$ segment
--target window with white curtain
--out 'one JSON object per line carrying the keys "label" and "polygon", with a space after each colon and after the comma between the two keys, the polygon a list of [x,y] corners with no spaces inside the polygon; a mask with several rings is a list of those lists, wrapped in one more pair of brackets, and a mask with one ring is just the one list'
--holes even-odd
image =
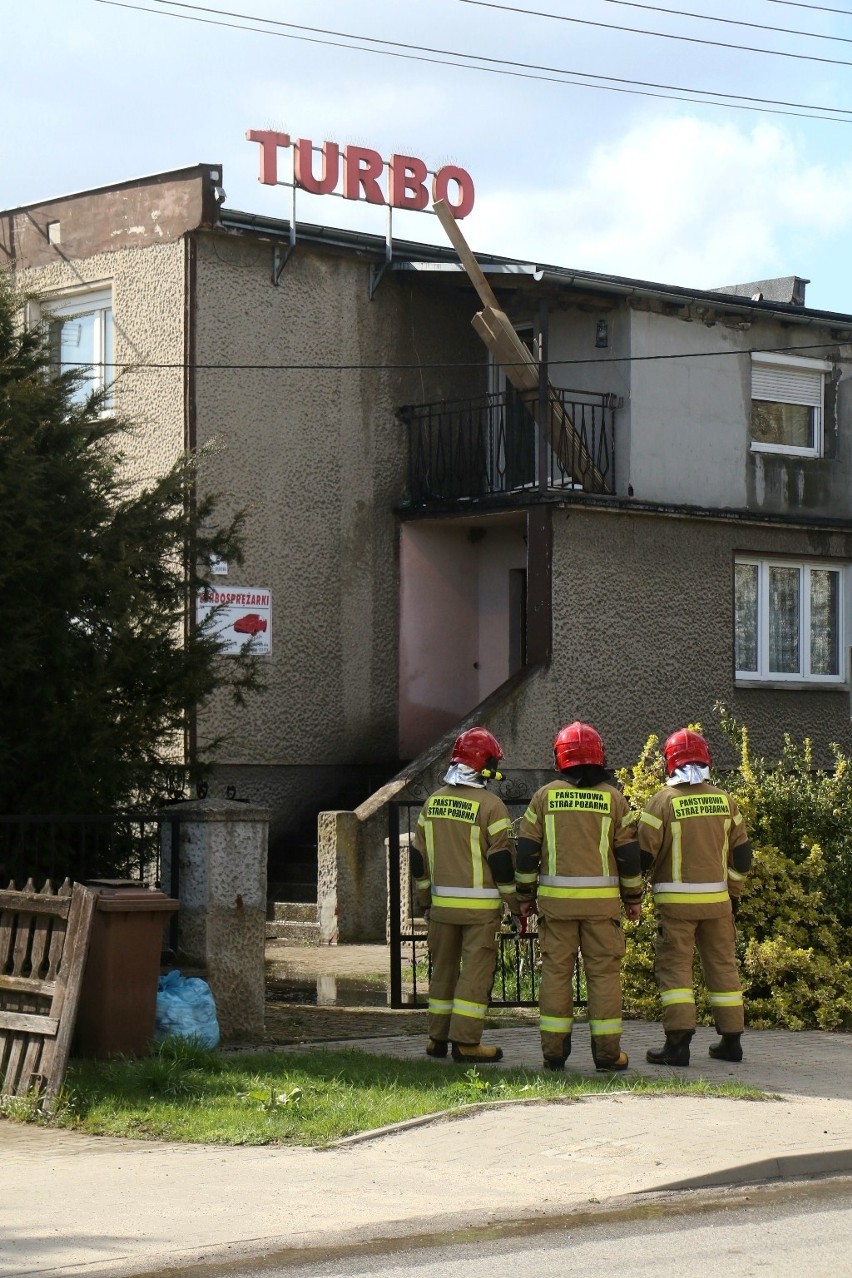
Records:
{"label": "window with white curtain", "polygon": [[735,666],[738,679],[775,681],[780,680],[824,682],[843,682],[845,678],[843,632],[843,570],[839,567],[818,562],[738,557],[735,562]]}
{"label": "window with white curtain", "polygon": [[752,353],[751,450],[821,457],[823,450],[824,385],[826,373],[833,367],[828,361],[797,357],[784,354]]}
{"label": "window with white curtain", "polygon": [[82,404],[92,392],[107,390],[102,411],[109,412],[111,408],[110,384],[114,379],[112,297],[110,288],[43,301],[41,307],[43,319],[47,322],[52,364],[58,373],[73,370],[82,375],[72,396],[72,403]]}

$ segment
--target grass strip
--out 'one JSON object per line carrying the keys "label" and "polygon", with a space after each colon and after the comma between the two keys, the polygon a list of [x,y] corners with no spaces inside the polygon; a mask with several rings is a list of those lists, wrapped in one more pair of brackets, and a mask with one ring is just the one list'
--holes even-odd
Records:
{"label": "grass strip", "polygon": [[425,1115],[476,1103],[517,1099],[570,1100],[605,1093],[660,1094],[755,1099],[765,1099],[756,1089],[733,1083],[711,1084],[700,1078],[692,1080],[546,1074],[520,1069],[491,1073],[441,1062],[410,1061],[352,1051],[311,1050],[293,1053],[216,1054],[177,1040],[165,1043],[154,1055],[140,1060],[72,1061],[57,1110],[50,1120],[41,1115],[35,1102],[26,1098],[0,1098],[0,1115],[98,1135],[226,1145],[288,1144],[321,1147],[340,1138]]}

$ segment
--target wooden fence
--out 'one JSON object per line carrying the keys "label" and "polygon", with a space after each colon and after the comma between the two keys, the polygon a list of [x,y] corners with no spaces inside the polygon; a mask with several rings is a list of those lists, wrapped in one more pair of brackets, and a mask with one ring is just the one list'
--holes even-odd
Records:
{"label": "wooden fence", "polygon": [[55,894],[49,881],[39,893],[30,880],[22,891],[0,891],[0,1094],[17,1096],[39,1095],[44,1110],[52,1109],[65,1075],[92,927],[97,892],[78,883],[73,886],[66,880]]}

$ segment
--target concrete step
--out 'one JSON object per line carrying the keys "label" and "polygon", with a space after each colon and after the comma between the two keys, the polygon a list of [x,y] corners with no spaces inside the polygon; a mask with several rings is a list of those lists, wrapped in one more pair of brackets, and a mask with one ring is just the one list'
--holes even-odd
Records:
{"label": "concrete step", "polygon": [[269,913],[270,921],[281,922],[299,922],[316,923],[318,919],[318,905],[314,902],[293,901],[289,900],[277,900],[269,902]]}
{"label": "concrete step", "polygon": [[310,922],[298,921],[268,921],[265,925],[265,934],[266,940],[279,940],[289,942],[298,942],[319,945],[319,922]]}
{"label": "concrete step", "polygon": [[315,869],[312,877],[310,874],[298,875],[285,881],[279,880],[268,883],[267,889],[268,900],[273,901],[307,903],[315,903],[317,899],[317,879]]}

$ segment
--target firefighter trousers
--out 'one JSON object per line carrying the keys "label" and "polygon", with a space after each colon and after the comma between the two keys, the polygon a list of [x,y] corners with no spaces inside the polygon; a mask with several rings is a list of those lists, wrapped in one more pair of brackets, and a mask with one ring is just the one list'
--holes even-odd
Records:
{"label": "firefighter trousers", "polygon": [[560,919],[539,917],[539,941],[542,966],[539,999],[542,1055],[549,1058],[564,1057],[565,1037],[570,1035],[573,1023],[573,982],[578,951],[582,954],[587,986],[589,1020],[594,1060],[605,1062],[617,1059],[620,1052],[622,1006],[620,967],[625,950],[625,940],[619,919],[607,917]]}
{"label": "firefighter trousers", "polygon": [[438,1040],[448,1040],[467,1045],[478,1045],[481,1039],[496,963],[499,913],[488,910],[482,919],[469,923],[456,923],[430,919],[428,930],[428,944],[432,966],[429,988],[429,1037]]}
{"label": "firefighter trousers", "polygon": [[660,912],[655,947],[655,970],[662,1006],[662,1025],[666,1032],[692,1031],[697,1024],[693,984],[693,952],[697,946],[707,996],[719,1033],[741,1033],[744,1027],[743,1000],[735,956],[735,929],[731,912],[717,917],[698,919],[683,918],[672,912]]}

